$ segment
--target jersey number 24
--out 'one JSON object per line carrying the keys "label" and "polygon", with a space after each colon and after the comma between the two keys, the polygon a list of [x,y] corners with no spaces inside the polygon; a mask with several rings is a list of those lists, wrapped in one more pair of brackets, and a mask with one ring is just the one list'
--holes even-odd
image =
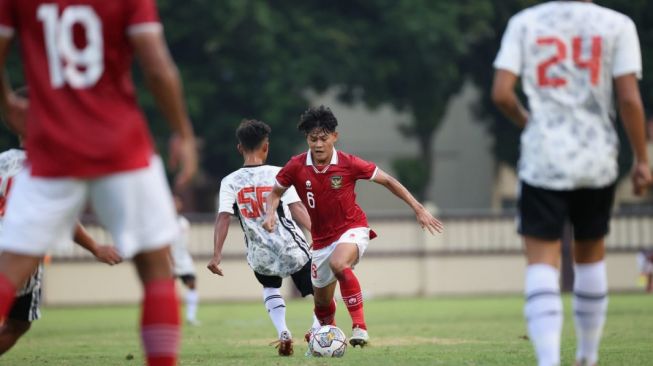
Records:
{"label": "jersey number 24", "polygon": [[[540,87],[560,87],[567,85],[567,80],[562,77],[551,77],[546,73],[550,67],[564,62],[567,58],[567,47],[564,41],[557,37],[541,37],[536,40],[537,45],[547,47],[555,47],[556,51],[554,55],[537,65],[537,82]],[[576,37],[572,38],[572,58],[574,63],[578,68],[587,69],[590,74],[590,83],[595,86],[599,83],[599,79],[601,66],[602,40],[601,36],[594,36],[590,38],[591,40],[591,53],[588,59],[581,59],[582,37]]]}

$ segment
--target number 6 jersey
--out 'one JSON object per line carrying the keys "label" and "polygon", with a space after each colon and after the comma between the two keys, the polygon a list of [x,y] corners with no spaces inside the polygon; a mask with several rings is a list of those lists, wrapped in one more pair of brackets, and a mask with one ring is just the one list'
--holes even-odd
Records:
{"label": "number 6 jersey", "polygon": [[91,178],[111,173],[142,168],[148,165],[153,150],[145,119],[138,107],[131,75],[133,52],[129,38],[143,32],[160,32],[161,28],[154,0],[120,0],[100,1],[78,0],[0,0],[0,37],[7,38],[18,36],[29,93],[30,105],[27,124],[26,148],[31,166],[31,172],[34,176]]}
{"label": "number 6 jersey", "polygon": [[631,19],[624,15],[594,4],[575,1],[549,2],[526,9],[512,17],[503,36],[500,50],[494,63],[494,68],[506,70],[521,76],[524,91],[529,101],[530,117],[521,138],[521,154],[518,171],[520,179],[534,186],[559,190],[603,187],[613,183],[617,176],[618,139],[614,128],[613,79],[631,73],[641,78],[641,56],[636,29]]}
{"label": "number 6 jersey", "polygon": [[275,227],[275,231],[271,233],[265,230],[262,225],[265,218],[265,202],[268,194],[272,189],[275,183],[275,177],[281,168],[268,165],[246,166],[223,178],[220,188],[218,213],[225,212],[237,216],[245,235],[245,243],[247,247],[247,261],[251,268],[256,272],[264,275],[285,277],[298,271],[310,260],[310,248],[302,232],[291,216],[288,205],[301,201],[292,187],[283,194],[277,213],[278,222]]}

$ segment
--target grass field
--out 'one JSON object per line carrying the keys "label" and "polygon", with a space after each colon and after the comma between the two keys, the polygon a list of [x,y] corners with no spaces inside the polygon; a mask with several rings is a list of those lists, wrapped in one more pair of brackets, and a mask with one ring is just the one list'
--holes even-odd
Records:
{"label": "grass field", "polygon": [[[270,344],[276,335],[261,303],[203,304],[200,309],[201,327],[184,327],[181,365],[454,365],[533,365],[534,358],[530,342],[525,339],[525,326],[521,316],[522,298],[506,297],[442,298],[398,300],[370,300],[365,303],[372,344],[364,349],[349,348],[343,359],[310,359],[303,356],[307,346],[300,340],[309,324],[311,307],[310,301],[288,301],[288,323],[297,339],[295,356],[281,359]],[[134,307],[111,307],[107,308],[45,308],[41,319],[17,346],[0,360],[1,365],[143,365],[137,332],[138,309]],[[610,296],[609,314],[601,354],[601,365],[653,365],[653,295],[620,294]],[[569,297],[566,297],[562,356],[564,365],[572,365],[575,345]],[[337,321],[349,335],[349,318],[340,303]]]}

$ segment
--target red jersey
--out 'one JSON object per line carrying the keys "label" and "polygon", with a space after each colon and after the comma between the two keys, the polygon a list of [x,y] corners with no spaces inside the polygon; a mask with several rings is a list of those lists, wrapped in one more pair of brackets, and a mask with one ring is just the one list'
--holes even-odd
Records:
{"label": "red jersey", "polygon": [[130,34],[161,29],[154,0],[0,0],[0,37],[10,37],[17,33],[20,41],[22,62],[29,90],[30,107],[27,118],[26,148],[33,175],[51,177],[71,176],[89,178],[147,166],[154,149],[146,121],[137,104],[131,73],[133,53],[128,38]]}
{"label": "red jersey", "polygon": [[344,232],[352,228],[368,226],[366,215],[356,202],[355,183],[357,179],[372,179],[378,170],[375,164],[364,160],[356,156],[334,150],[331,162],[328,166],[314,167],[310,152],[304,153],[293,157],[281,170],[276,177],[278,185],[284,187],[294,186],[300,198],[308,210],[311,220],[311,232],[314,249],[321,249],[336,241]]}

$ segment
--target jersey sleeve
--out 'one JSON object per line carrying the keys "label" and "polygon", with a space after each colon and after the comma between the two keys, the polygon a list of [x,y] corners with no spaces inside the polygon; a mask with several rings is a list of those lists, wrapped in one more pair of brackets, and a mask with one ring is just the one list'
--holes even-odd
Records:
{"label": "jersey sleeve", "polygon": [[233,188],[229,183],[229,182],[223,179],[220,186],[219,196],[218,213],[225,212],[233,215],[237,214],[234,211],[234,206],[236,203],[236,193]]}
{"label": "jersey sleeve", "polygon": [[509,71],[517,75],[521,74],[523,59],[523,47],[520,22],[520,18],[518,17],[511,18],[503,35],[500,48],[493,65],[495,69],[501,69]]}
{"label": "jersey sleeve", "polygon": [[130,10],[127,21],[127,33],[130,35],[146,32],[160,31],[162,29],[155,0],[129,0]]}
{"label": "jersey sleeve", "polygon": [[15,30],[15,15],[14,8],[15,0],[0,0],[0,37],[9,38],[13,37]]}
{"label": "jersey sleeve", "polygon": [[284,193],[281,199],[285,204],[289,205],[293,203],[301,201],[297,192],[294,186],[290,186]]}
{"label": "jersey sleeve", "polygon": [[377,166],[373,163],[352,155],[351,163],[351,167],[354,179],[364,179],[369,180],[373,179],[376,174],[378,170]]}
{"label": "jersey sleeve", "polygon": [[636,74],[637,78],[641,79],[642,75],[642,62],[640,45],[639,40],[634,22],[629,17],[616,40],[615,45],[614,62],[612,72],[614,78],[632,73]]}
{"label": "jersey sleeve", "polygon": [[288,188],[293,185],[295,170],[296,172],[296,163],[295,158],[286,164],[276,175],[276,184],[283,188]]}

